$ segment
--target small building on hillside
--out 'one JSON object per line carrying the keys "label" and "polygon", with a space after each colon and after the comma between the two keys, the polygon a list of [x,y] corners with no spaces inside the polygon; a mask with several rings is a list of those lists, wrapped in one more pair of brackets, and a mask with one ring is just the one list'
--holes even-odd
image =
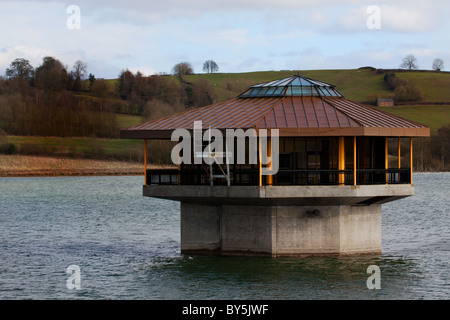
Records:
{"label": "small building on hillside", "polygon": [[[147,141],[151,139],[173,139],[185,148],[172,150],[172,160],[182,159],[172,170],[148,170],[145,161],[145,181],[142,195],[178,201],[181,205],[181,253],[200,254],[283,256],[372,254],[381,252],[382,245],[381,236],[382,204],[413,195],[413,138],[429,136],[431,129],[420,124],[347,100],[333,85],[299,75],[254,85],[234,99],[195,109],[121,130],[121,138],[144,140],[145,156],[147,160]],[[243,135],[244,154],[239,152],[235,138],[237,132],[250,134]],[[395,166],[389,165],[390,150],[393,143],[398,162]],[[236,134],[231,139],[223,141],[217,138],[221,135],[228,137],[230,133]],[[399,150],[407,144],[409,150]],[[252,144],[255,135],[258,143]]]}
{"label": "small building on hillside", "polygon": [[380,107],[394,107],[394,100],[392,99],[377,99],[377,106]]}

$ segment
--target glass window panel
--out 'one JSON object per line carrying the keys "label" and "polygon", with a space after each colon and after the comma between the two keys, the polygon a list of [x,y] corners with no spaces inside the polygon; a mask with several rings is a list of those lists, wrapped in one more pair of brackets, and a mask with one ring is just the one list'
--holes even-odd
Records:
{"label": "glass window panel", "polygon": [[322,150],[321,141],[322,140],[316,139],[308,139],[306,143],[308,153],[309,152],[319,152]]}
{"label": "glass window panel", "polygon": [[314,89],[311,87],[303,87],[302,90],[302,95],[306,96],[311,95],[312,95],[312,93]]}
{"label": "glass window panel", "polygon": [[300,86],[302,85],[299,78],[295,79],[291,84],[293,86]]}
{"label": "glass window panel", "polygon": [[323,90],[326,96],[331,96],[333,95],[331,91],[330,92],[330,88],[326,87],[322,87]]}
{"label": "glass window panel", "polygon": [[259,86],[258,88],[256,88],[252,89],[249,95],[249,96],[254,97],[255,97],[260,90]]}
{"label": "glass window panel", "polygon": [[313,85],[312,83],[304,79],[300,79],[301,85],[304,86],[309,86],[309,87]]}
{"label": "glass window panel", "polygon": [[294,152],[294,139],[285,139],[285,152]]}
{"label": "glass window panel", "polygon": [[292,87],[291,89],[290,87],[292,94],[292,95],[297,96],[301,96],[303,94],[302,87]]}
{"label": "glass window panel", "polygon": [[263,96],[264,96],[268,89],[268,88],[263,87],[257,94],[258,97]]}
{"label": "glass window panel", "polygon": [[266,93],[266,96],[271,96],[275,91],[277,87],[269,87]]}
{"label": "glass window panel", "polygon": [[308,154],[308,169],[312,170],[316,169],[320,169],[320,155],[318,154]]}
{"label": "glass window panel", "polygon": [[278,96],[282,94],[284,89],[286,88],[284,87],[277,87],[273,95]]}
{"label": "glass window panel", "polygon": [[247,97],[249,94],[251,90],[248,90],[246,91],[239,96],[243,97]]}
{"label": "glass window panel", "polygon": [[329,95],[328,92],[325,91],[325,88],[319,87],[318,88],[319,93],[323,96],[327,96]]}

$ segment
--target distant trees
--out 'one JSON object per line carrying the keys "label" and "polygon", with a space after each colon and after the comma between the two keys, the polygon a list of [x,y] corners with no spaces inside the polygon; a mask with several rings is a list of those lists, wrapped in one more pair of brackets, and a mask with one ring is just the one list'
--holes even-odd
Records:
{"label": "distant trees", "polygon": [[439,72],[443,70],[444,68],[444,61],[442,59],[438,58],[437,58],[433,60],[432,66],[432,70]]}
{"label": "distant trees", "polygon": [[78,92],[81,91],[82,87],[82,81],[86,80],[87,72],[87,64],[81,60],[77,60],[74,64],[72,69],[68,75],[68,89],[71,90]]}
{"label": "distant trees", "polygon": [[414,55],[410,54],[403,59],[401,64],[400,67],[401,68],[405,69],[412,70],[418,69],[417,60]]}
{"label": "distant trees", "polygon": [[11,63],[9,68],[7,68],[5,74],[7,78],[12,79],[18,79],[22,80],[31,81],[34,76],[34,69],[33,67],[28,60],[22,58],[18,58],[11,62]]}
{"label": "distant trees", "polygon": [[193,70],[192,65],[188,62],[181,62],[177,64],[172,68],[172,73],[175,75],[179,76],[181,80],[184,80],[184,76],[186,75],[190,75],[194,73]]}
{"label": "distant trees", "polygon": [[36,73],[35,78],[37,88],[47,91],[61,91],[66,88],[68,74],[66,69],[62,63],[58,60],[52,57],[44,57],[41,65],[36,69]]}
{"label": "distant trees", "polygon": [[118,77],[118,91],[120,98],[125,99],[129,98],[133,89],[134,85],[134,75],[130,70],[126,69],[127,70],[122,70]]}
{"label": "distant trees", "polygon": [[72,70],[69,74],[66,68],[57,58],[47,56],[43,58],[42,64],[34,70],[28,60],[20,58],[14,60],[7,69],[5,73],[6,79],[0,79],[0,127],[6,134],[17,135],[62,136],[118,137],[115,113],[111,102],[101,99],[93,99],[89,97],[74,95],[71,91],[80,91],[81,83],[86,77],[87,65],[79,59],[75,64]]}
{"label": "distant trees", "polygon": [[211,73],[216,72],[220,69],[219,68],[216,62],[212,60],[208,60],[204,62],[203,67],[203,71],[207,73]]}
{"label": "distant trees", "polygon": [[397,77],[394,73],[389,73],[384,76],[384,80],[388,89],[395,91],[394,101],[396,102],[419,101],[423,99],[423,92],[419,87],[415,86],[405,79]]}

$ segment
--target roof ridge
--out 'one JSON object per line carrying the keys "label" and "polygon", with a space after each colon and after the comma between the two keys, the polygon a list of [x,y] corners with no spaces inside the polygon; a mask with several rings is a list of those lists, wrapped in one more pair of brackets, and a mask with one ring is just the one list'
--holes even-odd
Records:
{"label": "roof ridge", "polygon": [[360,126],[365,127],[365,126],[361,121],[350,115],[344,110],[340,107],[328,100],[333,100],[328,98],[331,98],[329,97],[321,97],[322,99],[323,100],[330,105],[341,112],[348,118],[354,121],[360,125]]}
{"label": "roof ridge", "polygon": [[259,121],[255,122],[254,127],[256,128],[261,122],[262,121],[269,115],[269,113],[273,111],[275,107],[277,107],[279,104],[280,102],[281,104],[286,97],[287,96],[283,96],[281,97],[277,97],[279,98],[275,99],[279,101],[274,101],[271,108],[265,113],[264,113]]}

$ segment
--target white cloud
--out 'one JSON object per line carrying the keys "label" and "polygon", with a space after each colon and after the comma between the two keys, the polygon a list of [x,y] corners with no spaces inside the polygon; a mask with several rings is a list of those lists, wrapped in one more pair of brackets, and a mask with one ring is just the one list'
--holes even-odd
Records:
{"label": "white cloud", "polygon": [[[381,30],[367,30],[367,6],[377,4],[371,0],[345,0],[337,2],[332,0],[236,0],[220,1],[208,0],[122,1],[100,0],[96,1],[76,0],[0,1],[0,27],[3,31],[0,40],[0,72],[16,57],[28,58],[34,66],[39,65],[45,55],[52,55],[71,67],[75,60],[80,59],[88,63],[88,68],[98,77],[115,77],[124,67],[148,73],[169,71],[174,64],[181,61],[193,62],[200,71],[202,62],[206,59],[221,61],[221,71],[228,72],[291,68],[337,68],[370,65],[377,67],[398,66],[404,52],[414,52],[422,59],[431,59],[432,55],[440,53],[442,58],[449,56],[450,48],[446,41],[449,27],[444,15],[449,9],[450,1],[397,0],[380,2],[381,16]],[[66,25],[67,14],[65,9],[73,3],[81,7],[81,30],[67,30]],[[400,43],[408,43],[408,47],[402,47]],[[427,53],[424,49],[435,50]]]}
{"label": "white cloud", "polygon": [[48,56],[53,56],[55,52],[42,48],[25,46],[21,46],[7,47],[0,49],[0,71],[2,75],[13,60],[17,58],[23,58],[29,60],[31,65],[35,67],[39,66],[42,62],[43,57]]}

